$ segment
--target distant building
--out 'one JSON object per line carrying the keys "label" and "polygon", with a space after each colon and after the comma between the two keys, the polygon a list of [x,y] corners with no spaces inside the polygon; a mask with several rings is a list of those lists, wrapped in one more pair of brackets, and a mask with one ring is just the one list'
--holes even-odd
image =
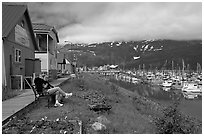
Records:
{"label": "distant building", "polygon": [[34,51],[38,49],[33,30],[32,25],[29,14],[28,9],[26,5],[18,5],[10,3],[2,3],[2,55],[3,53],[2,67],[3,87],[10,89],[19,89],[19,88],[23,89],[24,85],[24,78],[33,75],[33,73],[40,72],[39,70],[40,66],[40,62],[39,59],[35,59],[35,56]]}
{"label": "distant building", "polygon": [[33,23],[33,28],[35,35],[37,43],[37,45],[39,49],[35,51],[35,58],[39,58],[41,61],[41,71],[44,73],[48,74],[50,78],[56,78],[57,76],[57,43],[59,43],[58,35],[56,29],[52,26],[50,26],[46,24]]}
{"label": "distant building", "polygon": [[118,65],[110,65],[109,68],[113,70],[117,69],[118,67]]}
{"label": "distant building", "polygon": [[71,69],[73,69],[71,63],[68,59],[66,55],[66,53],[60,52],[58,52],[57,57],[57,62],[58,66],[57,67],[59,71],[62,71],[60,72],[64,74],[67,73],[65,74],[72,73],[73,70]]}

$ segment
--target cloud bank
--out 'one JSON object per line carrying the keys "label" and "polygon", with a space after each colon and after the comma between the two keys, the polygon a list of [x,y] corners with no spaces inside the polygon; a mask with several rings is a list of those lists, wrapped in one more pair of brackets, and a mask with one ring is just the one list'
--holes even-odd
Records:
{"label": "cloud bank", "polygon": [[87,2],[83,3],[77,2],[78,3],[66,2],[61,2],[57,3],[28,3],[29,12],[32,22],[44,23],[55,26],[58,32],[59,36],[60,42],[69,41],[75,43],[79,42],[87,43],[109,41],[120,41],[152,39],[168,39],[183,40],[202,39],[202,2],[189,2],[191,3],[183,2],[172,2],[168,3],[164,2],[163,3],[155,2],[150,3],[130,2],[132,3],[124,2],[103,3],[95,2],[97,3]]}

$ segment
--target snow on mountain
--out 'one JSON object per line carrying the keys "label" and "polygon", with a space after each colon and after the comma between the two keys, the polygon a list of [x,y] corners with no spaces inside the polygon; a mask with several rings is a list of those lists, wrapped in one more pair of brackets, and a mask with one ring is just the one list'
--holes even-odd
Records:
{"label": "snow on mountain", "polygon": [[[131,41],[127,42],[121,41],[106,42],[98,43],[87,44],[84,46],[85,44],[68,44],[64,46],[61,50],[65,52],[74,52],[81,51],[79,56],[80,56],[82,65],[83,64],[92,65],[93,62],[95,66],[96,65],[114,62],[116,64],[123,65],[120,63],[124,62],[128,63],[128,67],[133,67],[137,64],[142,63],[155,65],[155,67],[159,67],[163,66],[163,60],[164,58],[170,60],[176,60],[179,65],[180,65],[180,60],[185,59],[194,69],[194,63],[200,62],[200,56],[202,56],[200,52],[202,51],[202,45],[200,41],[185,41],[163,40],[144,40],[142,41]],[[90,58],[91,58],[94,57],[91,62],[90,63]],[[187,56],[183,56],[183,54],[188,54]],[[191,57],[193,56],[198,56],[196,57]]]}
{"label": "snow on mountain", "polygon": [[121,42],[120,42],[116,44],[116,46],[120,46],[121,44]]}
{"label": "snow on mountain", "polygon": [[152,51],[161,51],[163,49],[159,48],[161,49],[155,49]]}
{"label": "snow on mountain", "polygon": [[153,39],[149,39],[149,40],[144,41],[146,42],[152,42],[156,40]]}
{"label": "snow on mountain", "polygon": [[91,47],[92,48],[97,46],[95,45],[90,45],[87,47]]}
{"label": "snow on mountain", "polygon": [[151,51],[154,47],[152,45],[148,51]]}
{"label": "snow on mountain", "polygon": [[146,45],[145,44],[141,46],[143,47],[140,47],[143,49]]}
{"label": "snow on mountain", "polygon": [[145,52],[148,48],[149,44],[147,44],[146,46],[145,44],[144,50]]}
{"label": "snow on mountain", "polygon": [[134,60],[136,60],[140,58],[140,56],[136,57],[133,57]]}
{"label": "snow on mountain", "polygon": [[135,47],[132,48],[136,51],[137,51],[138,47],[138,45]]}
{"label": "snow on mountain", "polygon": [[96,55],[94,51],[88,51],[91,52],[95,57]]}

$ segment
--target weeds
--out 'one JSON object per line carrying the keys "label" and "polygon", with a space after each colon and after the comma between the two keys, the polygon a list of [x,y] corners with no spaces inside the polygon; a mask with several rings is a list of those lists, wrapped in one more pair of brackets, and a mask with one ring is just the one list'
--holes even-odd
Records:
{"label": "weeds", "polygon": [[46,116],[40,120],[35,120],[37,121],[31,120],[27,117],[25,117],[21,119],[15,119],[7,124],[2,130],[2,133],[5,134],[72,134],[79,133],[79,126],[76,121],[74,122],[70,120],[67,120],[65,116],[65,118],[58,118],[55,120],[48,120]]}
{"label": "weeds", "polygon": [[110,83],[111,82],[120,86],[124,88],[133,92],[137,89],[137,85],[136,87],[135,84],[122,81],[118,81],[114,79],[110,79]]}
{"label": "weeds", "polygon": [[87,85],[83,79],[76,79],[72,82],[74,82],[74,86],[80,89],[81,90],[87,90],[88,89]]}
{"label": "weeds", "polygon": [[117,86],[113,84],[110,85],[111,90],[117,93],[118,93],[119,90],[118,86]]}
{"label": "weeds", "polygon": [[168,107],[163,110],[163,116],[159,118],[155,118],[155,120],[154,121],[157,129],[157,133],[164,134],[193,134],[200,133],[201,129],[201,123],[200,123],[194,119],[187,116],[182,115],[178,109],[178,107],[180,100],[174,100],[173,104],[172,105]]}

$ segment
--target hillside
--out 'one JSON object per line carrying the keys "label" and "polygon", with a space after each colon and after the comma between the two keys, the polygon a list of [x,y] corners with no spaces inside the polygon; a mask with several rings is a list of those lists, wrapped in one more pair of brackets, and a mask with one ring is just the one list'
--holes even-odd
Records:
{"label": "hillside", "polygon": [[118,64],[122,68],[132,69],[134,68],[138,69],[140,64],[140,68],[151,69],[156,69],[154,68],[161,69],[161,68],[168,69],[172,69],[172,63],[175,70],[176,69],[182,68],[182,60],[184,60],[186,69],[192,69],[196,71],[197,63],[202,64],[202,41],[200,40],[185,41],[165,40],[142,40],[144,41],[114,42],[108,42],[88,44],[67,44],[59,50],[62,52],[67,52],[67,56],[70,60],[75,53],[77,59],[78,65],[81,66],[85,65],[90,66],[98,66],[106,64]]}

